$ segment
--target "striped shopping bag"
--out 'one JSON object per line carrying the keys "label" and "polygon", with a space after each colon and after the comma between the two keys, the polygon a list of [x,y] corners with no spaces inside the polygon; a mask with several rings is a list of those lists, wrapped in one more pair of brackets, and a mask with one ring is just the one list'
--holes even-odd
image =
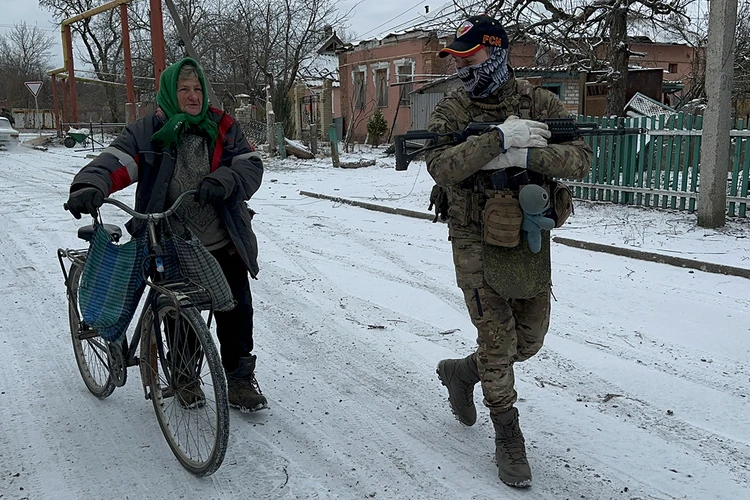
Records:
{"label": "striped shopping bag", "polygon": [[104,339],[114,342],[122,339],[133,317],[145,287],[143,272],[144,261],[148,254],[147,237],[134,238],[122,245],[114,244],[100,224],[95,230],[84,267],[79,288],[79,303],[84,321],[90,326],[96,329]]}

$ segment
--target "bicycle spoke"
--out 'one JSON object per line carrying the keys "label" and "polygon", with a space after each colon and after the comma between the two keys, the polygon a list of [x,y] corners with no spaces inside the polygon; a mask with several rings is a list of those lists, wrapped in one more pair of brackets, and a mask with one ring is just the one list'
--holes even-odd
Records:
{"label": "bicycle spoke", "polygon": [[[75,264],[70,267],[68,297],[69,321],[73,348],[80,374],[90,392],[99,398],[106,398],[113,392],[115,387],[112,381],[106,347],[101,338],[97,336],[96,332],[84,327],[81,322],[81,314],[78,306],[77,295],[82,269],[82,265]],[[82,332],[86,332],[83,339]]]}
{"label": "bicycle spoke", "polygon": [[[170,446],[184,466],[195,473],[204,474],[213,472],[223,458],[227,438],[228,410],[223,374],[218,354],[208,331],[198,312],[193,309],[177,311],[174,307],[162,306],[158,315],[158,327],[151,325],[150,346],[142,349],[142,353],[148,353],[149,361],[145,366],[158,418]],[[217,374],[222,385],[215,388]],[[207,355],[206,348],[212,349],[211,356]],[[154,338],[157,331],[161,333],[161,337]],[[163,348],[157,348],[160,342]],[[214,364],[212,370],[210,358]]]}
{"label": "bicycle spoke", "polygon": [[104,352],[105,347],[99,343],[93,340],[89,340],[85,343],[92,352],[94,356],[99,360],[102,365],[107,365],[108,363],[106,356],[102,357],[98,352]]}

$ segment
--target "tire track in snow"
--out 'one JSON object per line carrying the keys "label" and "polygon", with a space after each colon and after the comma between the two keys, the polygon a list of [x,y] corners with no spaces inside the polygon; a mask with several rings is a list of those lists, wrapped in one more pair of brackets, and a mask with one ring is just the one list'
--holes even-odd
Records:
{"label": "tire track in snow", "polygon": [[667,443],[676,444],[681,448],[700,458],[705,464],[715,467],[719,464],[741,485],[750,485],[750,446],[746,443],[733,440],[692,424],[678,415],[669,416],[663,408],[656,407],[636,394],[631,394],[626,388],[599,377],[590,371],[583,377],[576,375],[582,372],[580,365],[550,348],[546,348],[538,355],[536,363],[525,363],[517,367],[517,371],[526,382],[534,380],[547,391],[583,406],[590,411],[610,416],[630,426],[653,435]]}
{"label": "tire track in snow", "polygon": [[[460,297],[460,293],[449,293],[445,291],[451,287],[457,289],[455,282],[446,284],[442,280],[415,268],[402,258],[401,253],[387,250],[386,245],[381,241],[375,241],[364,234],[364,230],[357,228],[353,230],[330,217],[319,229],[324,230],[329,236],[336,237],[343,235],[352,242],[361,246],[368,252],[372,253],[390,263],[391,267],[386,269],[366,264],[362,267],[363,262],[355,257],[359,252],[337,255],[337,259],[344,263],[364,269],[373,276],[393,282],[401,282],[415,288],[427,290],[431,295],[441,298],[445,304],[454,309],[462,311],[466,308],[463,300],[457,301],[455,297]],[[278,207],[293,217],[304,220],[306,214],[297,208],[292,206]],[[298,246],[302,250],[314,253],[314,248],[303,241],[298,241]],[[402,243],[395,238],[400,235],[392,235],[392,242]],[[399,216],[391,216],[397,221]],[[453,263],[448,263],[451,269]]]}
{"label": "tire track in snow", "polygon": [[[439,384],[433,381],[426,382],[432,394],[423,401],[415,401],[402,390],[403,384],[413,384],[413,377],[425,378],[434,368],[416,374],[403,369],[409,362],[387,345],[394,343],[385,338],[373,338],[372,330],[362,330],[367,321],[367,312],[343,312],[332,317],[329,312],[338,310],[338,293],[321,294],[321,289],[335,292],[336,285],[318,271],[303,252],[298,252],[296,242],[283,240],[282,236],[265,227],[257,231],[284,249],[315,288],[302,291],[300,286],[264,289],[264,282],[293,282],[295,273],[265,265],[264,274],[273,273],[271,278],[264,276],[255,289],[255,298],[273,294],[273,301],[264,300],[257,308],[258,342],[272,352],[294,351],[296,358],[284,359],[283,365],[296,365],[311,357],[315,365],[314,385],[321,408],[316,408],[313,415],[326,422],[339,419],[336,427],[349,428],[351,436],[343,439],[327,435],[326,440],[343,449],[354,449],[355,459],[362,454],[375,453],[381,461],[385,456],[388,461],[379,472],[380,482],[397,484],[400,476],[402,482],[414,475],[424,478],[433,476],[433,470],[414,462],[411,456],[420,456],[413,439],[425,439],[415,434],[405,434],[398,424],[409,414],[417,413],[410,418],[429,422],[431,416],[426,411],[442,403]],[[299,332],[292,349],[284,337],[268,348],[269,339],[261,333],[268,329],[281,329],[288,332]],[[368,405],[365,413],[351,399],[367,393]],[[358,436],[366,436],[367,448],[372,451],[356,450],[357,442],[351,441]],[[304,393],[309,385],[292,377],[291,386],[301,384]],[[451,457],[456,450],[446,447],[440,457]],[[449,412],[442,410],[443,422],[453,422]],[[304,436],[299,436],[301,448],[306,448],[308,444]],[[434,498],[438,493],[431,489],[423,498]],[[327,305],[320,303],[322,295],[329,297]],[[387,469],[397,475],[387,481]],[[378,450],[392,450],[389,454],[378,455]],[[435,436],[436,430],[432,427],[426,436]],[[348,313],[354,315],[354,323],[347,318]],[[323,364],[315,364],[316,359],[325,359]],[[433,441],[426,446],[436,446]]]}
{"label": "tire track in snow", "polygon": [[[449,427],[448,432],[444,427],[437,431],[441,438],[441,452],[439,456],[451,461],[460,449],[468,457],[475,456],[468,462],[473,465],[466,470],[474,477],[478,474],[483,475],[490,485],[496,476],[492,456],[492,441],[487,437],[492,435],[491,425],[487,421],[485,416],[484,424],[471,429],[458,428],[448,410],[442,388],[433,375],[428,381],[424,375],[434,373],[433,363],[429,363],[429,368],[424,367],[421,373],[409,374],[401,380],[406,384],[415,384],[415,378],[420,379],[428,389],[428,397],[414,411],[422,414],[422,418],[433,419],[435,414],[441,415],[441,421]],[[279,233],[275,233],[264,226],[259,231],[290,255],[295,256],[294,263],[300,270],[299,275],[314,277],[311,282],[316,283],[315,289],[302,292],[297,296],[293,290],[289,291],[288,304],[279,304],[279,290],[274,290],[274,306],[269,308],[267,303],[258,308],[260,318],[271,313],[272,308],[281,307],[279,314],[288,308],[307,311],[299,297],[318,296],[318,288],[335,289],[335,284],[331,284],[315,267],[311,269],[310,260],[294,241],[280,242],[283,238]],[[582,489],[588,488],[584,485],[595,483],[593,472],[573,481],[566,475],[552,475],[551,483],[562,489],[571,493],[576,491],[576,484]],[[380,367],[386,378],[394,378],[394,373],[398,373],[401,364],[398,360]],[[286,324],[282,325],[292,331],[315,331],[316,324],[303,323],[293,326]],[[370,393],[378,394],[398,394],[399,386],[383,391],[369,383],[365,386]],[[602,482],[597,498],[606,498],[616,494],[612,486]],[[537,449],[537,462],[546,463],[558,458],[542,449]],[[291,284],[297,274],[277,277],[274,268],[274,281],[286,281]],[[477,442],[483,443],[486,449],[480,458],[476,457]],[[327,307],[317,304],[313,306],[323,310],[336,310],[335,300]],[[428,449],[433,448],[437,445],[429,440],[423,446]],[[361,376],[357,370],[355,364],[346,367]],[[460,436],[467,431],[471,433],[463,440],[453,434]],[[331,352],[335,353],[339,350],[339,346],[333,344]],[[432,428],[427,435],[435,434],[436,430]],[[330,325],[332,321],[331,317],[324,320]],[[424,409],[432,409],[431,413],[424,413]],[[316,349],[312,348],[313,356],[317,355]],[[639,489],[631,485],[631,492]],[[323,394],[320,399],[325,400],[327,395]],[[343,382],[338,382],[337,387],[343,386]],[[268,272],[268,266],[264,266],[264,272]],[[367,371],[364,375],[366,381],[368,375]],[[365,432],[360,428],[355,432]],[[378,405],[374,408],[379,409],[383,405]],[[570,485],[561,488],[561,484]],[[284,347],[280,344],[277,349]],[[478,438],[477,432],[482,433]],[[555,494],[549,498],[556,498]],[[443,442],[449,445],[444,447]],[[369,360],[371,364],[376,361]],[[406,400],[403,404],[409,404]],[[382,418],[388,419],[387,415]]]}
{"label": "tire track in snow", "polygon": [[[102,402],[88,394],[77,370],[71,345],[63,280],[56,257],[56,247],[82,244],[75,236],[75,229],[85,221],[75,221],[62,209],[54,214],[40,213],[48,198],[57,197],[64,201],[68,186],[60,187],[59,169],[31,170],[34,155],[26,155],[10,169],[0,171],[0,179],[8,179],[15,189],[12,202],[6,206],[0,225],[5,235],[0,251],[4,266],[0,274],[1,295],[17,304],[16,310],[0,319],[0,338],[3,342],[0,381],[12,381],[6,394],[0,395],[0,403],[9,400],[18,401],[15,405],[0,404],[0,416],[5,431],[14,436],[13,443],[26,443],[22,448],[2,447],[3,463],[23,473],[13,484],[23,484],[31,498],[103,498],[135,495],[141,498],[231,497],[242,498],[256,487],[267,489],[271,498],[282,498],[271,485],[285,480],[283,463],[270,472],[266,469],[277,457],[264,451],[260,445],[228,450],[227,459],[233,459],[239,466],[224,465],[212,478],[198,479],[186,472],[172,455],[157,424],[151,403],[144,399],[137,370],[129,369],[129,383]],[[106,481],[83,481],[82,474],[96,479],[111,474],[130,479],[124,491]],[[233,412],[230,435],[237,422]],[[9,322],[14,318],[24,318],[21,323]],[[71,167],[70,180],[78,168]],[[263,462],[255,462],[252,457],[264,458]],[[144,476],[144,467],[151,469]]]}

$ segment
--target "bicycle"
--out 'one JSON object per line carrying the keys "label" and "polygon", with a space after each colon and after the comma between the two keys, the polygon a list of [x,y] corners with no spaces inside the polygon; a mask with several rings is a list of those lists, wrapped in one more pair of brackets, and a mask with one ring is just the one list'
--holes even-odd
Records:
{"label": "bicycle", "polygon": [[[149,289],[130,342],[125,338],[120,342],[106,341],[96,330],[85,323],[78,299],[78,292],[88,250],[58,249],[57,253],[65,280],[68,301],[70,329],[77,366],[88,390],[99,399],[106,398],[127,381],[127,368],[139,365],[145,398],[151,400],[161,429],[175,457],[190,472],[199,476],[210,475],[219,468],[225,456],[229,431],[229,411],[226,381],[219,354],[209,331],[213,310],[210,306],[207,323],[196,306],[198,295],[207,293],[205,288],[183,277],[167,279],[163,261],[169,256],[163,245],[163,234],[157,230],[157,223],[168,219],[187,196],[194,194],[194,190],[182,193],[167,211],[159,213],[143,214],[114,199],[105,198],[104,203],[113,205],[134,217],[146,221],[149,254],[143,266],[146,285]],[[90,243],[99,224],[115,244],[123,234],[119,226],[101,223],[95,215],[93,224],[79,228],[78,237]]]}

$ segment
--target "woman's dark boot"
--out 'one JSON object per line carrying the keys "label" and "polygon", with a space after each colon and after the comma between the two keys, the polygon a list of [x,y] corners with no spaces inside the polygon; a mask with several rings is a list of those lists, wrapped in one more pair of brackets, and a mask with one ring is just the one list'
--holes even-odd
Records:
{"label": "woman's dark boot", "polygon": [[267,399],[262,394],[254,374],[257,356],[251,355],[246,357],[240,358],[238,367],[233,371],[227,373],[227,381],[229,405],[234,408],[238,408],[243,412],[249,412],[267,408]]}

